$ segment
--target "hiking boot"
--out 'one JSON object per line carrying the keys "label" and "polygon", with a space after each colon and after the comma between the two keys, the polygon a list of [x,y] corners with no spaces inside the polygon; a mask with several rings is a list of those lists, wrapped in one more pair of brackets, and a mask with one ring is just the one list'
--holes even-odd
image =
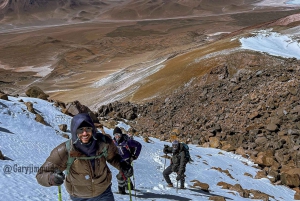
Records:
{"label": "hiking boot", "polygon": [[180,189],[187,189],[183,186],[180,186]]}
{"label": "hiking boot", "polygon": [[173,187],[173,184],[171,183],[166,186],[168,187]]}
{"label": "hiking boot", "polygon": [[120,194],[126,194],[125,187],[122,187],[118,186],[118,190]]}

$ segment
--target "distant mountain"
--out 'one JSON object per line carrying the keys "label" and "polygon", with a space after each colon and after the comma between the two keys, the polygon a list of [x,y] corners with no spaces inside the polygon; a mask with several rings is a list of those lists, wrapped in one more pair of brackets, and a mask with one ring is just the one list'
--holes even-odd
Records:
{"label": "distant mountain", "polygon": [[171,0],[150,0],[146,1],[126,0],[21,0],[0,0],[0,24],[5,24],[10,23],[14,25],[27,24],[32,24],[36,25],[40,22],[51,24],[57,23],[57,21],[68,22],[78,22],[100,19],[126,20],[167,18],[172,18],[177,17],[207,15],[207,16],[216,14],[241,12],[246,11],[251,11],[254,6],[255,0],[242,1],[238,0],[227,0],[229,1],[216,0],[212,1],[208,0],[197,1],[199,0]]}
{"label": "distant mountain", "polygon": [[70,8],[75,9],[76,7],[87,6],[103,6],[108,5],[112,2],[118,3],[116,2],[122,2],[120,1],[113,1],[91,0],[21,0],[17,1],[11,0],[1,0],[0,3],[0,8],[2,12],[2,13],[13,12],[17,13],[28,12],[41,11],[46,10],[48,11],[53,10],[59,8]]}
{"label": "distant mountain", "polygon": [[70,21],[78,20],[81,21],[85,21],[90,20],[101,13],[105,9],[110,6],[116,6],[114,5],[124,2],[121,0],[112,1],[92,0],[21,0],[0,0],[0,24],[10,23],[17,24],[37,23],[41,21],[51,20]]}
{"label": "distant mountain", "polygon": [[[250,37],[252,30],[268,29],[273,28],[279,32],[290,33],[300,33],[296,25],[300,22],[294,20],[299,14],[298,8],[252,7],[258,0],[239,1],[235,0],[227,1],[216,0],[212,1],[180,0],[169,1],[159,0],[117,0],[113,1],[95,0],[30,0],[18,1],[0,0],[0,11],[2,15],[0,22],[0,88],[7,93],[12,94],[21,93],[33,84],[37,84],[53,98],[62,100],[67,102],[76,99],[96,108],[101,105],[117,100],[139,102],[170,92],[187,83],[195,77],[202,77],[208,70],[217,66],[220,59],[224,52],[228,53],[238,51],[240,43],[235,39],[241,37]],[[288,27],[277,26],[269,27],[278,20],[288,21]],[[203,58],[208,62],[197,62]],[[226,56],[224,60],[229,60],[230,56]],[[92,96],[86,94],[102,94]],[[86,23],[71,24],[85,21]]]}
{"label": "distant mountain", "polygon": [[207,0],[201,0],[203,1],[195,0],[184,0],[186,1],[178,0],[171,0],[173,1],[165,0],[151,0],[147,1],[128,1],[128,3],[122,5],[110,10],[102,15],[102,17],[108,17],[114,19],[147,19],[172,17],[187,16],[192,16],[217,14],[247,10],[252,9],[254,1],[250,0],[251,1],[229,0],[225,1],[221,0],[213,0],[215,1]]}

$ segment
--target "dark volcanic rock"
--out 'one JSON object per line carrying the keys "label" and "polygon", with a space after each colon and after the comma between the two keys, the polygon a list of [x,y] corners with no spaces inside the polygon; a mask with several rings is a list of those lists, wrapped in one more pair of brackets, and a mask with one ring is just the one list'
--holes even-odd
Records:
{"label": "dark volcanic rock", "polygon": [[[276,59],[272,60],[272,65],[247,66],[230,74],[234,70],[226,64],[218,66],[206,75],[178,89],[172,94],[156,98],[148,103],[142,104],[115,102],[101,107],[98,111],[98,117],[122,118],[127,120],[138,132],[164,140],[169,140],[172,135],[176,135],[178,139],[184,142],[208,146],[238,153],[249,157],[263,169],[266,168],[264,175],[269,177],[272,182],[277,182],[280,178],[284,184],[291,187],[300,187],[298,171],[291,172],[285,171],[283,175],[283,169],[294,169],[300,166],[300,157],[298,153],[300,148],[300,89],[300,62],[293,59]],[[175,128],[178,132],[172,132]],[[209,78],[214,75],[214,79]]]}

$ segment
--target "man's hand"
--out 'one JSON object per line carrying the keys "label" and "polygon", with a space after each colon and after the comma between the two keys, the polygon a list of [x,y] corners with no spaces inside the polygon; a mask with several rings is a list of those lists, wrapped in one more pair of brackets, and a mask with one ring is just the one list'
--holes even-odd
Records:
{"label": "man's hand", "polygon": [[179,173],[176,178],[177,181],[181,180],[182,177]]}
{"label": "man's hand", "polygon": [[53,186],[59,186],[63,184],[65,177],[64,173],[62,172],[58,169],[56,170],[54,171],[56,172],[51,173],[49,177],[49,184]]}
{"label": "man's hand", "polygon": [[132,176],[133,176],[133,169],[131,165],[124,161],[120,163],[121,169],[121,170],[126,178],[128,178]]}
{"label": "man's hand", "polygon": [[132,155],[129,160],[129,161],[131,165],[133,161],[137,159],[137,157],[133,155]]}
{"label": "man's hand", "polygon": [[124,176],[127,178],[129,178],[133,176],[133,169],[130,165],[130,168],[127,170],[123,170]]}
{"label": "man's hand", "polygon": [[168,145],[164,145],[164,147],[163,152],[166,154],[169,152],[167,151],[169,147]]}

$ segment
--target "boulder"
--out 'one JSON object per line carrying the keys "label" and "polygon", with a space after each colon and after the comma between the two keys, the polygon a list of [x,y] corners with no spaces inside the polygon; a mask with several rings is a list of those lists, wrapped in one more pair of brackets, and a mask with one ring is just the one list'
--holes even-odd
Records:
{"label": "boulder", "polygon": [[38,98],[40,99],[47,100],[49,96],[50,95],[45,94],[40,88],[36,86],[33,86],[31,87],[25,92],[28,97]]}

